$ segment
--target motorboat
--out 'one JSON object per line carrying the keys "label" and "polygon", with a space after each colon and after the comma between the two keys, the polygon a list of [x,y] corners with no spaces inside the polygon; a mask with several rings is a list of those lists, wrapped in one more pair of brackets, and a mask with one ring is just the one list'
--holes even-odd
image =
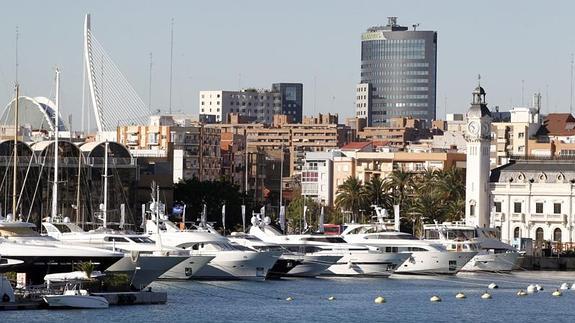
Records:
{"label": "motorboat", "polygon": [[146,235],[118,231],[105,228],[100,228],[86,232],[76,224],[68,221],[61,222],[43,222],[42,225],[48,235],[63,242],[122,252],[128,256],[123,261],[110,267],[107,271],[123,272],[131,276],[131,285],[139,290],[158,278],[183,279],[189,279],[192,273],[199,270],[213,258],[208,256],[193,256],[187,251],[176,248],[160,246]]}
{"label": "motorboat", "polygon": [[464,224],[459,222],[445,222],[441,224],[432,224],[424,225],[424,239],[431,242],[443,244],[449,251],[469,251],[474,250],[478,252],[462,269],[462,271],[484,271],[491,272],[512,271],[516,266],[520,255],[518,251],[510,245],[502,242],[498,237],[498,233],[496,229],[492,228],[481,228]]}
{"label": "motorboat", "polygon": [[390,248],[395,251],[402,253],[410,253],[411,255],[407,260],[396,269],[395,273],[402,274],[455,274],[461,270],[477,253],[477,251],[457,251],[449,252],[442,244],[435,242],[431,242],[419,239],[408,233],[400,232],[387,229],[384,223],[375,223],[371,224],[347,224],[341,236],[349,243],[385,248]]}
{"label": "motorboat", "polygon": [[180,248],[191,251],[191,255],[201,255],[214,257],[208,264],[198,271],[192,274],[192,279],[233,279],[256,280],[265,280],[268,272],[274,265],[279,257],[276,251],[258,251],[239,247],[232,244],[227,238],[209,231],[206,227],[199,227],[195,226],[190,229],[181,230],[172,222],[160,217],[159,224],[155,218],[146,220],[145,231],[153,241],[161,241],[162,245]]}
{"label": "motorboat", "polygon": [[341,236],[331,235],[299,234],[301,235],[284,235],[276,228],[270,224],[271,220],[267,217],[261,220],[254,216],[251,220],[252,224],[248,232],[264,241],[277,244],[293,252],[300,253],[314,253],[318,255],[329,255],[342,257],[322,273],[325,275],[342,275],[383,276],[388,276],[392,274],[400,264],[409,258],[410,253],[400,253],[394,250],[364,246],[347,243]]}
{"label": "motorboat", "polygon": [[321,274],[343,257],[339,255],[321,255],[313,253],[297,252],[290,251],[278,244],[266,242],[255,236],[241,232],[234,232],[228,237],[233,243],[257,250],[281,250],[282,252],[278,261],[267,274],[272,277],[292,276],[301,277],[315,277]]}
{"label": "motorboat", "polygon": [[0,272],[14,271],[26,273],[26,280],[34,284],[41,284],[45,274],[50,273],[68,272],[75,269],[78,264],[86,262],[91,262],[97,270],[103,271],[124,258],[124,253],[64,243],[48,236],[42,236],[35,230],[36,226],[28,222],[14,221],[9,216],[5,219],[0,219],[0,253],[3,257],[18,261],[18,263],[9,260],[5,266],[0,266]]}
{"label": "motorboat", "polygon": [[86,290],[82,289],[81,282],[83,281],[87,281],[104,276],[105,275],[98,271],[90,273],[90,278],[87,273],[82,271],[77,271],[68,273],[50,274],[45,276],[44,278],[50,290],[53,283],[64,283],[65,286],[62,294],[49,294],[43,296],[43,300],[47,303],[49,307],[66,308],[77,308],[94,309],[109,308],[109,303],[105,297],[92,295]]}

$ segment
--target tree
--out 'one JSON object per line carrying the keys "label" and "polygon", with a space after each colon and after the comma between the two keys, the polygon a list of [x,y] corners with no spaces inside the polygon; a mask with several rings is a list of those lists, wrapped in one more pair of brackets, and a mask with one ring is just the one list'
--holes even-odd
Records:
{"label": "tree", "polygon": [[222,205],[226,203],[226,228],[231,228],[242,224],[241,209],[242,204],[246,204],[246,225],[248,225],[251,217],[250,210],[258,209],[262,205],[254,205],[250,196],[245,196],[240,190],[238,186],[226,180],[214,181],[200,181],[195,178],[185,181],[181,181],[174,186],[174,200],[184,202],[187,206],[186,217],[191,220],[199,218],[203,209],[203,205],[206,204],[207,216],[207,221],[217,223],[217,226],[221,226],[221,213]]}
{"label": "tree", "polygon": [[361,181],[356,178],[357,177],[349,176],[337,189],[337,195],[335,201],[336,207],[341,208],[348,211],[351,211],[355,219],[360,209],[364,208],[366,204],[365,193]]}
{"label": "tree", "polygon": [[412,188],[413,182],[413,174],[409,172],[404,171],[400,169],[396,169],[384,179],[384,185],[388,191],[391,191],[394,200],[393,203],[400,205],[400,209],[405,209],[405,200]]}
{"label": "tree", "polygon": [[387,209],[391,208],[393,203],[391,195],[387,191],[384,180],[379,177],[373,176],[370,181],[367,181],[363,187],[366,201],[367,204],[381,206]]}
{"label": "tree", "polygon": [[309,197],[304,197],[300,195],[291,201],[287,208],[286,213],[287,230],[292,233],[297,232],[304,232],[303,223],[303,218],[302,220],[304,201],[307,207],[306,218],[309,227],[312,228],[317,229],[321,207],[321,205],[316,201]]}

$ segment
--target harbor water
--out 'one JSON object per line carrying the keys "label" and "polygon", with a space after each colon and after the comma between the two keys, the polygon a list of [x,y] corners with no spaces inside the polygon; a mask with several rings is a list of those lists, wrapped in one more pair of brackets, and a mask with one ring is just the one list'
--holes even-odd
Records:
{"label": "harbor water", "polygon": [[[153,289],[168,291],[168,303],[164,305],[116,306],[101,310],[43,310],[0,312],[0,322],[222,322],[451,322],[526,322],[535,321],[572,322],[575,311],[575,290],[564,290],[561,297],[552,296],[552,292],[565,282],[571,286],[575,281],[575,272],[528,272],[524,271],[507,274],[471,274],[461,273],[456,276],[393,276],[389,278],[293,278],[261,282],[239,281],[161,281],[153,283]],[[542,285],[545,290],[519,298],[516,294],[519,289],[525,290],[530,283]],[[384,296],[385,304],[375,304],[373,300],[378,296]],[[429,301],[432,295],[439,295],[443,301],[435,303]],[[492,299],[482,299],[481,295],[487,291],[492,295]],[[455,295],[460,291],[466,295],[466,299],[456,299]],[[489,283],[496,283],[500,288],[488,289]],[[336,299],[327,300],[331,296]]]}

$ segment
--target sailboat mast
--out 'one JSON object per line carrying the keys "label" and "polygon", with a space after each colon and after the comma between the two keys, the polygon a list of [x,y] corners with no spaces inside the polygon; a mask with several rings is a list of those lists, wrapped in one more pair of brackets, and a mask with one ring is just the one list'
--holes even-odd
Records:
{"label": "sailboat mast", "polygon": [[51,215],[53,221],[58,215],[58,172],[59,164],[58,166],[59,148],[59,115],[60,97],[59,99],[60,91],[60,72],[58,68],[56,70],[56,91],[55,104],[54,127],[54,170],[53,187]]}
{"label": "sailboat mast", "polygon": [[106,228],[107,226],[107,211],[108,205],[107,207],[108,191],[108,150],[109,144],[107,140],[105,142],[105,146],[104,167],[104,187],[103,212],[103,227]]}
{"label": "sailboat mast", "polygon": [[13,159],[13,181],[12,204],[12,209],[13,219],[16,219],[17,210],[17,173],[18,151],[17,146],[18,142],[19,108],[19,85],[20,84],[16,83],[15,88],[16,94],[15,109],[14,126]]}

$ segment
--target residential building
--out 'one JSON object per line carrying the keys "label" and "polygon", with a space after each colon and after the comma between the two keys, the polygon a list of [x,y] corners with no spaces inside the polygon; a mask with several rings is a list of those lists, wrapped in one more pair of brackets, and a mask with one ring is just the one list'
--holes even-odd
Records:
{"label": "residential building", "polygon": [[403,147],[411,142],[417,142],[423,139],[431,137],[430,129],[425,126],[425,121],[408,117],[397,117],[395,118],[390,118],[385,126],[371,127],[366,127],[361,131],[358,132],[358,139],[366,141],[387,141],[391,145],[398,147]]}
{"label": "residential building", "polygon": [[140,159],[153,158],[171,162],[172,183],[176,183],[181,180],[196,178],[202,181],[219,179],[221,170],[220,159],[220,133],[219,129],[210,128],[200,124],[182,126],[176,123],[172,116],[151,116],[149,125],[142,125],[120,126],[117,130],[117,141],[127,146],[134,157]]}
{"label": "residential building", "polygon": [[341,156],[341,152],[335,151],[331,151],[327,152],[312,152],[306,153],[305,160],[301,174],[301,185],[302,195],[313,199],[322,205],[326,205],[331,206],[333,202],[333,158]]}
{"label": "residential building", "polygon": [[356,116],[366,118],[368,126],[387,126],[391,117],[413,117],[430,122],[436,118],[436,78],[437,46],[437,32],[416,30],[417,24],[412,31],[397,24],[397,17],[388,17],[388,25],[372,27],[362,34],[361,43],[361,81],[357,87]]}
{"label": "residential building", "polygon": [[200,91],[199,96],[199,109],[200,121],[207,123],[226,123],[230,114],[234,113],[252,122],[263,123],[269,125],[272,123],[274,114],[285,114],[291,117],[295,122],[301,122],[303,107],[303,85],[298,83],[277,83],[272,85],[272,89],[246,89],[239,91],[226,91],[222,90]]}

